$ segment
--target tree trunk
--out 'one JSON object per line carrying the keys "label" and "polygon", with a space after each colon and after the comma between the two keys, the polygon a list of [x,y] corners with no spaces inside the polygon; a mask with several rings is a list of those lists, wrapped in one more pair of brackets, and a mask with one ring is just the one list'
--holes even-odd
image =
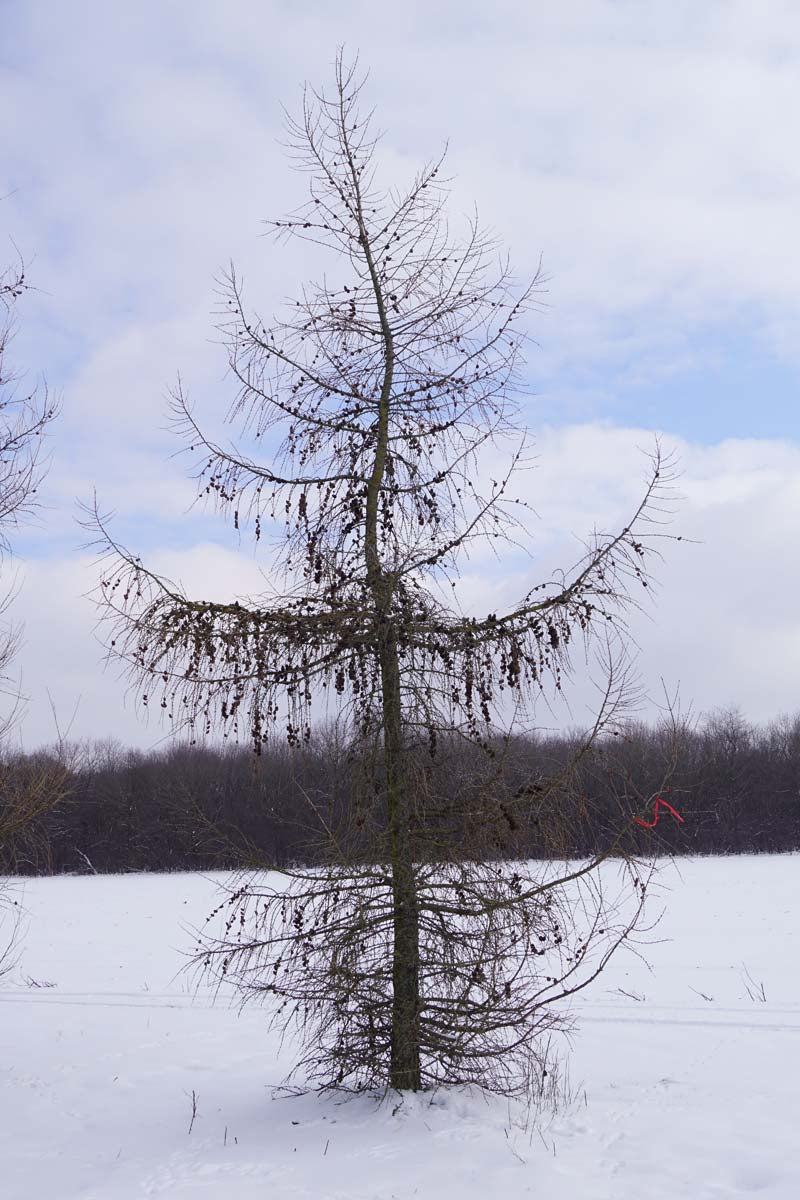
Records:
{"label": "tree trunk", "polygon": [[419,1090],[421,1086],[419,1019],[419,919],[410,825],[410,799],[404,770],[401,678],[396,634],[391,623],[390,610],[395,581],[380,562],[378,536],[379,496],[386,468],[389,445],[389,425],[395,357],[393,336],[386,310],[380,277],[374,260],[361,205],[360,174],[350,156],[353,191],[357,199],[360,239],[375,295],[384,344],[384,373],[378,406],[375,457],[366,492],[364,543],[366,570],[379,630],[382,712],[393,901],[393,993],[390,1086],[398,1090]]}
{"label": "tree trunk", "polygon": [[419,937],[419,919],[410,825],[409,797],[404,775],[400,677],[396,640],[389,632],[381,648],[384,743],[393,899],[393,992],[390,1085],[397,1090],[419,1090],[421,1086],[420,1052]]}

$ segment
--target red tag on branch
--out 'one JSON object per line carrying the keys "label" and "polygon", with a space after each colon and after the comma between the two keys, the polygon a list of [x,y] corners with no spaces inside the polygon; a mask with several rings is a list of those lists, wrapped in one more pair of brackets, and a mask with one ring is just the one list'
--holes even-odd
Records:
{"label": "red tag on branch", "polygon": [[679,822],[684,823],[684,819],[669,803],[659,796],[657,796],[654,801],[653,820],[649,822],[637,816],[633,819],[640,825],[647,828],[651,828],[657,825],[659,814],[659,806],[664,806]]}

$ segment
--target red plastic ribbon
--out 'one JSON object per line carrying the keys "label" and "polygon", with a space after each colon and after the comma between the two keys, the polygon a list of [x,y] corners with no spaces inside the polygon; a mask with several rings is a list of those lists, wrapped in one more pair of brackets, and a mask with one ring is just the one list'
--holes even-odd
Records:
{"label": "red plastic ribbon", "polygon": [[654,803],[654,815],[651,823],[637,816],[633,819],[640,825],[647,828],[651,828],[657,825],[659,814],[658,810],[660,805],[668,810],[679,822],[684,823],[684,818],[666,801],[661,796],[656,796]]}

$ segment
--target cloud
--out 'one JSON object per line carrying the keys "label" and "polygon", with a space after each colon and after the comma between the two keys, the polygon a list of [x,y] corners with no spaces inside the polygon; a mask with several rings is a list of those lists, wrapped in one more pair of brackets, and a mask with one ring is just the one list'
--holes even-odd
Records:
{"label": "cloud", "polygon": [[[13,616],[25,623],[24,642],[19,658],[22,691],[29,703],[19,731],[24,745],[31,746],[54,741],[56,734],[49,697],[53,700],[60,726],[66,727],[72,719],[71,737],[92,739],[112,736],[134,745],[153,745],[165,736],[166,730],[138,707],[135,694],[118,661],[107,662],[103,641],[105,633],[91,594],[99,579],[99,568],[95,559],[86,555],[54,556],[26,563]],[[263,575],[250,554],[201,541],[188,549],[155,550],[148,560],[153,569],[183,583],[191,595],[212,597],[226,601],[263,590]]]}
{"label": "cloud", "polygon": [[[568,6],[411,0],[400,9],[359,0],[291,5],[282,0],[142,0],[137,5],[29,0],[4,16],[8,51],[0,71],[0,104],[15,117],[4,134],[0,218],[28,258],[38,291],[26,297],[14,357],[64,397],[41,526],[18,543],[27,563],[28,642],[20,661],[35,697],[25,738],[47,737],[46,681],[83,699],[84,727],[143,738],[109,676],[99,676],[84,593],[91,583],[73,505],[97,488],[102,506],[118,510],[125,541],[145,551],[201,564],[197,582],[245,578],[247,557],[211,547],[220,530],[197,512],[185,516],[192,495],[165,429],[165,394],[179,371],[200,408],[217,427],[232,395],[213,327],[214,277],[232,257],[244,270],[251,298],[267,313],[322,267],[318,253],[261,241],[261,218],[280,214],[302,197],[303,179],[290,171],[280,146],[282,103],[296,111],[302,79],[325,82],[337,44],[359,50],[370,75],[366,97],[386,133],[379,152],[388,179],[400,179],[450,140],[454,221],[476,202],[523,277],[543,258],[550,280],[546,307],[532,318],[531,385],[541,394],[525,412],[538,437],[539,464],[526,483],[538,513],[532,569],[573,556],[587,531],[625,517],[640,485],[651,424],[670,434],[683,464],[681,530],[703,544],[668,548],[655,623],[636,625],[648,681],[668,667],[701,707],[732,700],[757,716],[791,706],[797,642],[791,608],[797,448],[787,441],[728,437],[729,401],[719,360],[784,365],[783,399],[741,399],[737,431],[773,432],[792,421],[800,338],[800,260],[792,251],[800,202],[800,161],[792,151],[793,120],[800,101],[800,8],[792,2],[578,0]],[[490,567],[471,568],[476,603]],[[690,376],[696,401],[681,404],[682,380]],[[494,593],[506,587],[500,567],[487,578]],[[515,559],[508,592],[524,579]]]}
{"label": "cloud", "polygon": [[[553,314],[541,327],[550,371],[573,359],[625,360],[633,338],[642,356],[670,354],[699,324],[717,325],[747,314],[754,333],[780,352],[795,355],[800,268],[790,246],[800,194],[800,162],[788,151],[791,116],[800,98],[800,10],[776,0],[765,9],[734,3],[636,5],[587,0],[544,15],[541,6],[494,4],[490,21],[481,6],[452,2],[406,6],[402,19],[391,9],[358,3],[304,6],[302,12],[284,3],[144,3],[125,17],[101,2],[78,5],[85,21],[75,24],[75,8],[34,0],[16,17],[27,60],[5,75],[6,103],[20,115],[5,159],[10,185],[18,188],[11,217],[46,276],[56,306],[70,305],[82,328],[189,306],[231,254],[257,264],[267,301],[278,298],[288,277],[264,278],[262,249],[255,244],[259,218],[279,211],[299,189],[274,141],[280,134],[282,101],[295,108],[302,79],[326,80],[335,46],[344,40],[372,67],[368,97],[386,134],[381,154],[387,167],[416,164],[450,138],[456,209],[469,210],[474,200],[512,249],[520,271],[531,271],[542,252],[550,274]],[[307,264],[294,260],[296,279]]]}
{"label": "cloud", "polygon": [[[800,674],[800,622],[797,611],[800,564],[793,552],[800,515],[800,448],[787,443],[739,439],[708,447],[673,438],[664,448],[672,451],[680,470],[672,519],[663,532],[677,539],[662,544],[663,561],[655,566],[655,599],[642,594],[643,612],[632,619],[631,630],[640,650],[637,668],[653,701],[661,699],[661,678],[672,691],[679,685],[684,703],[701,712],[726,703],[737,704],[754,719],[765,720],[797,707],[797,679]],[[614,529],[627,522],[640,497],[653,435],[648,431],[588,425],[543,431],[538,441],[539,465],[521,483],[526,497],[537,509],[531,559],[481,556],[466,563],[460,593],[467,610],[499,612],[558,565],[568,568],[580,554],[580,541],[596,525]],[[47,690],[53,694],[61,717],[81,701],[73,732],[82,736],[116,735],[136,744],[153,744],[164,732],[157,723],[141,724],[115,668],[102,671],[102,649],[93,632],[96,614],[84,594],[98,576],[89,558],[70,557],[28,563],[16,612],[25,619],[24,688],[32,700],[23,733],[28,745],[53,737]],[[183,583],[191,595],[228,600],[261,592],[268,560],[257,559],[245,548],[200,541],[190,547],[164,546],[150,554],[152,567]],[[579,659],[568,695],[570,709],[542,715],[543,722],[582,723],[597,698]]]}
{"label": "cloud", "polygon": [[[657,699],[661,677],[671,690],[680,684],[683,701],[699,712],[732,702],[754,719],[765,720],[798,707],[796,681],[800,667],[800,626],[795,599],[800,581],[800,563],[794,549],[800,513],[800,449],[791,443],[758,439],[729,439],[709,447],[666,437],[664,449],[673,450],[679,471],[672,519],[663,531],[682,538],[662,544],[663,563],[655,567],[655,599],[630,626],[640,648],[639,669],[649,694]],[[554,430],[540,440],[543,474],[535,485],[544,524],[554,530],[569,512],[571,528],[583,530],[593,510],[613,526],[625,519],[641,464],[639,447],[647,445],[647,432],[594,427]]]}

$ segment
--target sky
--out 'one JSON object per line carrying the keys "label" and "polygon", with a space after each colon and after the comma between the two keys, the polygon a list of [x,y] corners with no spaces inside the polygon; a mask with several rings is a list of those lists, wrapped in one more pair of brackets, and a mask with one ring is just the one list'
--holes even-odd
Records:
{"label": "sky", "polygon": [[[115,668],[105,668],[90,593],[99,576],[78,509],[95,491],[123,540],[196,594],[225,597],[257,591],[267,566],[221,522],[191,506],[193,488],[165,426],[167,394],[178,374],[211,424],[232,396],[213,324],[215,278],[233,260],[261,310],[276,307],[316,273],[311,250],[275,248],[261,224],[303,200],[303,184],[281,149],[283,107],[296,112],[304,81],[326,83],[340,43],[370,71],[365,96],[384,132],[379,158],[387,181],[408,177],[447,143],[455,224],[476,205],[523,279],[542,261],[548,289],[531,320],[524,415],[538,454],[524,491],[537,513],[531,561],[505,564],[478,557],[465,566],[465,586],[475,606],[524,593],[547,562],[571,563],[591,529],[624,523],[640,490],[656,435],[675,459],[680,477],[669,531],[683,540],[665,543],[653,601],[633,623],[647,716],[665,687],[697,714],[732,705],[759,722],[800,708],[800,541],[800,255],[797,251],[800,171],[793,130],[800,101],[800,7],[790,1],[574,0],[567,4],[410,0],[401,7],[347,0],[293,4],[270,0],[138,0],[136,5],[72,0],[1,0],[0,109],[6,117],[0,137],[0,242],[7,261],[19,247],[35,287],[20,305],[12,362],[62,400],[38,522],[17,536],[15,617],[26,625],[17,668],[29,706],[16,735],[26,747],[54,740],[57,721],[76,737],[112,737],[143,747],[158,744],[164,730],[145,723]],[[594,692],[578,670],[566,721],[585,722]]]}

